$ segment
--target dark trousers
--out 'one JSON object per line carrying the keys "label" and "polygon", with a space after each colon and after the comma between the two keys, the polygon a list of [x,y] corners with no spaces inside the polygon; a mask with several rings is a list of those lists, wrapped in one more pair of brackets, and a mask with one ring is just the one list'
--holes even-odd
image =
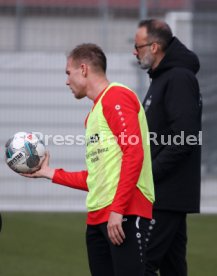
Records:
{"label": "dark trousers", "polygon": [[187,242],[186,223],[186,214],[181,212],[176,212],[155,210],[153,216],[153,220],[150,221],[149,229],[147,234],[148,238],[147,243],[147,259],[145,276],[154,276],[158,275],[156,271],[159,271],[161,276],[187,276],[186,249]]}
{"label": "dark trousers", "polygon": [[145,237],[146,229],[149,224],[149,220],[135,216],[125,216],[123,220],[122,226],[125,233],[126,238],[121,246],[112,244],[108,237],[107,230],[107,223],[104,223],[97,225],[92,226],[90,225],[87,226],[86,237],[89,265],[92,276],[144,276],[145,268]]}

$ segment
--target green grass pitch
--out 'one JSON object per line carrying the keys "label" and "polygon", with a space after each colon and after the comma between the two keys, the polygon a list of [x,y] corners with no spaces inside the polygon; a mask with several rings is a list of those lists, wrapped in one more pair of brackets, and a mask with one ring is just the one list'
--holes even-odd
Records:
{"label": "green grass pitch", "polygon": [[[3,213],[3,229],[0,235],[0,275],[5,276],[57,276],[61,275],[68,276],[90,276],[88,267],[86,249],[85,245],[86,215],[82,213]],[[188,219],[188,238],[189,242],[188,251],[189,276],[217,276],[217,270],[216,262],[217,254],[217,215],[191,215]]]}

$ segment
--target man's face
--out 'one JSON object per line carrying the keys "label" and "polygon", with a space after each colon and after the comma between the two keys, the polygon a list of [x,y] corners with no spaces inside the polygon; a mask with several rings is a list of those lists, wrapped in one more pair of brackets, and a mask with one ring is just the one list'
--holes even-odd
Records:
{"label": "man's face", "polygon": [[136,55],[138,62],[140,65],[142,69],[150,69],[154,63],[154,57],[152,53],[151,48],[152,46],[151,41],[149,41],[146,27],[139,27],[137,31],[135,37],[135,46],[134,55]]}
{"label": "man's face", "polygon": [[86,83],[86,79],[83,72],[82,66],[80,66],[76,65],[72,58],[68,58],[67,60],[66,71],[67,76],[66,85],[68,85],[75,97],[75,98],[80,99],[86,96],[86,89],[85,91]]}

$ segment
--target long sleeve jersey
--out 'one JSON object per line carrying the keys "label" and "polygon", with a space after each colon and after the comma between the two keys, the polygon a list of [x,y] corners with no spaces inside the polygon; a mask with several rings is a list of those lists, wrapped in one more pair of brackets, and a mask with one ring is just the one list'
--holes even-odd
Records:
{"label": "long sleeve jersey", "polygon": [[[144,156],[144,152],[142,142],[141,132],[138,119],[138,114],[140,109],[140,105],[136,96],[126,88],[114,86],[110,88],[103,98],[102,100],[103,114],[107,122],[115,137],[117,137],[117,142],[123,152],[120,176],[115,196],[111,204],[97,211],[88,212],[87,220],[87,224],[94,225],[108,221],[111,210],[112,211],[125,215],[137,215],[142,217],[151,218],[152,216],[152,204],[142,193],[136,186],[141,170]],[[88,171],[72,172],[67,172],[62,169],[56,169],[52,182],[73,188],[88,191],[87,181]],[[94,102],[93,110],[103,92],[103,90]],[[88,119],[88,115],[85,122],[86,125]]]}

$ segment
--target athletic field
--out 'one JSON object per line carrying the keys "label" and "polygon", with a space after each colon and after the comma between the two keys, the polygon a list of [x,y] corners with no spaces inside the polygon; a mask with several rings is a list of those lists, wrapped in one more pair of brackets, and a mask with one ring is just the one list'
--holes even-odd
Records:
{"label": "athletic field", "polygon": [[[3,229],[0,238],[0,276],[89,276],[85,244],[85,221],[86,215],[82,213],[3,213]],[[189,272],[189,276],[217,276],[217,270],[216,262],[217,256],[217,215],[193,215],[189,217],[189,248],[188,252]]]}

